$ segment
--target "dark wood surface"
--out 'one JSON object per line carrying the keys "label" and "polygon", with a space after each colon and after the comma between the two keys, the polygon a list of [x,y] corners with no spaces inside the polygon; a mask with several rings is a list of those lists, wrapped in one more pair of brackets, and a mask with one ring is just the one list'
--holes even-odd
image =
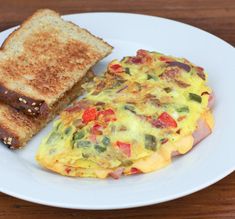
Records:
{"label": "dark wood surface", "polygon": [[[48,8],[53,9],[63,14],[98,11],[112,11],[140,13],[164,17],[184,22],[203,29],[222,38],[234,46],[235,44],[235,0],[138,0],[58,0],[41,0],[35,1],[31,0],[0,0],[0,31],[1,31],[18,24],[37,9],[42,8]],[[51,219],[56,218],[84,218],[88,219],[109,218],[147,218],[151,219],[155,218],[168,219],[172,218],[183,219],[235,219],[235,173],[234,173],[212,186],[196,193],[180,199],[156,205],[146,207],[123,210],[107,211],[89,211],[61,209],[39,205],[20,200],[0,193],[0,218],[12,218],[16,219],[35,218]]]}

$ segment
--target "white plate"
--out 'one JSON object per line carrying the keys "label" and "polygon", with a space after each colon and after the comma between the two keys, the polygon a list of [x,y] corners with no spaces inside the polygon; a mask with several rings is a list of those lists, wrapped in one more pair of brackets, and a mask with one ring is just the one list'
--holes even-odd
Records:
{"label": "white plate", "polygon": [[[231,45],[208,33],[188,25],[166,19],[155,17],[132,14],[116,13],[87,13],[63,16],[67,19],[89,30],[94,34],[101,37],[115,47],[113,53],[97,65],[98,72],[103,70],[109,61],[115,58],[119,59],[127,55],[134,55],[136,50],[140,48],[186,58],[203,67],[209,72],[209,82],[216,94],[217,100],[214,112],[216,123],[215,132],[186,155],[174,160],[171,165],[159,171],[148,174],[124,177],[119,180],[107,179],[107,180],[71,178],[63,177],[41,169],[34,160],[35,153],[41,140],[51,128],[51,124],[38,134],[23,150],[11,151],[1,144],[0,151],[0,191],[22,199],[47,205],[69,208],[88,209],[118,209],[148,205],[163,202],[184,196],[209,186],[235,170],[235,148],[234,144],[235,120],[235,84],[235,50]],[[14,29],[10,29],[0,34],[1,42]]]}

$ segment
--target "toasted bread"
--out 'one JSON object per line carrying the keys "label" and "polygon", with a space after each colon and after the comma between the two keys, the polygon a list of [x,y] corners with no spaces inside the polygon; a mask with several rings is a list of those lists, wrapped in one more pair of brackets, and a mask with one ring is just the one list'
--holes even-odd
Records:
{"label": "toasted bread", "polygon": [[15,31],[6,39],[1,48],[0,55],[0,100],[3,102],[24,113],[34,117],[42,116],[46,117],[50,113],[57,101],[65,95],[66,91],[70,90],[86,73],[94,64],[106,56],[111,52],[112,47],[106,43],[101,39],[94,36],[86,30],[70,22],[65,21],[54,11],[48,9],[44,9],[38,11],[29,18]]}
{"label": "toasted bread", "polygon": [[40,116],[36,118],[25,114],[4,103],[0,103],[0,140],[5,144],[9,146],[10,148],[15,149],[22,147],[51,120],[70,103],[79,96],[82,92],[81,85],[85,82],[90,81],[93,77],[93,72],[88,70],[88,73],[76,84],[68,91],[67,91],[65,95],[59,99],[53,107],[53,110],[49,112],[49,114],[45,117]]}

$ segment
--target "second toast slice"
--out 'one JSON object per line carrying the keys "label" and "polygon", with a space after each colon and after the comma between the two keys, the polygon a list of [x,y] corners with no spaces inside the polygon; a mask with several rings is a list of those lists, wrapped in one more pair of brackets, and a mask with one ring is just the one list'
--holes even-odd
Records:
{"label": "second toast slice", "polygon": [[23,146],[36,134],[51,120],[65,108],[69,104],[74,100],[80,95],[81,95],[83,90],[81,86],[82,84],[91,80],[94,76],[93,72],[90,69],[83,78],[77,83],[68,91],[67,91],[65,95],[58,100],[46,117],[40,116],[36,118],[25,114],[4,103],[0,103],[0,140],[5,144],[9,146],[9,148],[14,149],[20,148]]}

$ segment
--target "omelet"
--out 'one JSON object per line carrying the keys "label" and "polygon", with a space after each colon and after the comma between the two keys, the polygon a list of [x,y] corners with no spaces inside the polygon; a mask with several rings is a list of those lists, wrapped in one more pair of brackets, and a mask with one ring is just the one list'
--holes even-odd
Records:
{"label": "omelet", "polygon": [[136,56],[124,57],[121,61],[115,60],[107,65],[107,70],[103,75],[84,85],[87,93],[84,98],[67,108],[54,123],[53,129],[41,143],[36,158],[40,165],[62,175],[71,176],[105,178],[109,176],[118,179],[122,174],[127,175],[146,173],[162,168],[171,163],[172,157],[187,153],[196,144],[212,132],[214,124],[211,108],[214,100],[214,96],[211,88],[207,86],[207,75],[202,67],[197,66],[183,58],[178,58],[144,50],[138,50]]}

